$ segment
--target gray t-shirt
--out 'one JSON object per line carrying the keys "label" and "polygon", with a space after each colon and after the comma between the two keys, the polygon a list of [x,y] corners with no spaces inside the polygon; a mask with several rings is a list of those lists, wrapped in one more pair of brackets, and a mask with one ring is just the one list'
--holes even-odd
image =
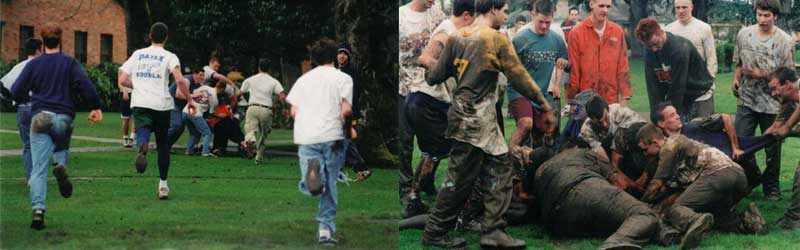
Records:
{"label": "gray t-shirt", "polygon": [[[776,27],[775,32],[769,37],[765,39],[761,39],[758,35],[759,29],[758,25],[751,25],[740,30],[736,38],[736,47],[734,51],[733,60],[734,64],[739,65],[744,68],[759,69],[771,72],[781,66],[786,66],[792,68],[795,66],[794,57],[795,53],[794,44],[794,39],[782,30]],[[739,85],[739,97],[736,105],[746,106],[756,112],[771,114],[777,114],[779,107],[778,100],[772,97],[768,86],[768,79],[764,78],[753,79],[747,76],[742,76]]]}

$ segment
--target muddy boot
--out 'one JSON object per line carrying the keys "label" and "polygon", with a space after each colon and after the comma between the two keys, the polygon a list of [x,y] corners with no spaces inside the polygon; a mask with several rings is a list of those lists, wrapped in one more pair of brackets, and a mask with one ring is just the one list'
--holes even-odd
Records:
{"label": "muddy boot", "polygon": [[146,169],[147,165],[147,161],[146,156],[148,149],[148,144],[141,144],[139,147],[135,161],[135,166],[138,173],[144,173]]}
{"label": "muddy boot", "polygon": [[428,211],[428,207],[422,202],[420,198],[415,195],[412,194],[412,197],[404,207],[405,208],[401,211],[401,215],[404,219],[423,214],[427,212]]}
{"label": "muddy boot", "polygon": [[60,193],[64,198],[70,198],[73,190],[73,187],[71,183],[68,178],[68,176],[66,173],[66,168],[61,165],[57,165],[53,170],[53,174],[56,178],[58,185]]}
{"label": "muddy boot", "polygon": [[705,233],[711,229],[714,223],[713,215],[707,213],[701,214],[690,224],[681,241],[680,250],[695,249],[699,245],[703,238]]}
{"label": "muddy boot", "polygon": [[787,230],[800,230],[800,219],[793,219],[785,215],[782,217],[776,222],[777,226]]}
{"label": "muddy boot", "polygon": [[412,229],[424,229],[429,216],[428,214],[422,214],[405,219],[401,220],[399,224],[399,230]]}
{"label": "muddy boot", "polygon": [[437,237],[435,236],[430,236],[427,234],[423,234],[422,241],[423,246],[433,246],[440,247],[444,249],[465,249],[467,245],[466,241],[462,238],[459,237],[453,238],[446,234]]}
{"label": "muddy boot", "polygon": [[749,203],[746,209],[742,215],[742,221],[743,233],[750,234],[762,234],[766,233],[766,222],[757,206],[753,203]]}
{"label": "muddy boot", "polygon": [[480,241],[481,249],[525,249],[526,245],[525,241],[520,240],[512,238],[509,234],[504,231],[500,229],[496,229],[491,232],[482,234]]}
{"label": "muddy boot", "polygon": [[661,245],[665,246],[669,246],[671,245],[680,243],[682,235],[678,230],[659,219],[659,228],[658,232],[653,236],[657,238],[654,241]]}

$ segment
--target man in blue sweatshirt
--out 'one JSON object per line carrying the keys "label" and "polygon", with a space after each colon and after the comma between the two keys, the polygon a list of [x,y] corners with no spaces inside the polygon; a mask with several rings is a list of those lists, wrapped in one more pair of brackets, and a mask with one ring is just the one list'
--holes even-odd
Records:
{"label": "man in blue sweatshirt", "polygon": [[75,103],[70,92],[76,88],[88,102],[89,106],[92,110],[88,118],[93,123],[102,120],[102,113],[100,109],[100,101],[94,87],[85,70],[75,58],[67,56],[59,52],[62,30],[54,24],[49,24],[42,28],[41,34],[45,47],[45,53],[37,58],[30,60],[12,87],[11,93],[17,101],[21,101],[28,97],[29,91],[32,108],[32,115],[30,133],[31,154],[33,163],[30,180],[30,197],[33,214],[31,228],[40,230],[45,227],[44,218],[47,182],[47,170],[48,160],[55,151],[56,166],[53,171],[57,181],[61,195],[66,198],[70,197],[72,193],[72,185],[68,179],[66,172],[69,144],[73,126]]}

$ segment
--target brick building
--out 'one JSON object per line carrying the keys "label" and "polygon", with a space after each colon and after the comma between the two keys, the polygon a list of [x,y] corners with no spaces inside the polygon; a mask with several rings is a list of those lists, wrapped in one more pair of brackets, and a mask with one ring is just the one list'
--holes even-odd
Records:
{"label": "brick building", "polygon": [[24,59],[24,53],[21,47],[28,38],[33,37],[41,39],[40,31],[42,26],[49,22],[54,22],[60,25],[62,31],[62,52],[67,55],[73,56],[82,62],[88,64],[97,64],[105,62],[123,63],[127,56],[127,45],[125,13],[119,1],[111,0],[1,0],[0,6],[0,60],[7,61]]}

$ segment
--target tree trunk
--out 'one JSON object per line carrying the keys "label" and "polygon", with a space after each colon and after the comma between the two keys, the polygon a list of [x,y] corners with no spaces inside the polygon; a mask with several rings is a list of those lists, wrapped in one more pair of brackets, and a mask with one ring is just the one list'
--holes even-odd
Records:
{"label": "tree trunk", "polygon": [[711,0],[693,0],[693,10],[692,15],[696,18],[703,21],[704,22],[708,23],[708,12]]}
{"label": "tree trunk", "polygon": [[350,42],[352,50],[350,62],[357,66],[358,84],[362,86],[361,109],[364,114],[362,121],[364,128],[359,130],[359,137],[355,144],[369,165],[381,165],[385,166],[394,165],[396,157],[389,150],[393,141],[397,136],[396,95],[397,97],[398,39],[397,29],[388,27],[397,27],[397,6],[392,1],[338,0],[335,5],[336,9],[335,17],[337,40]]}

